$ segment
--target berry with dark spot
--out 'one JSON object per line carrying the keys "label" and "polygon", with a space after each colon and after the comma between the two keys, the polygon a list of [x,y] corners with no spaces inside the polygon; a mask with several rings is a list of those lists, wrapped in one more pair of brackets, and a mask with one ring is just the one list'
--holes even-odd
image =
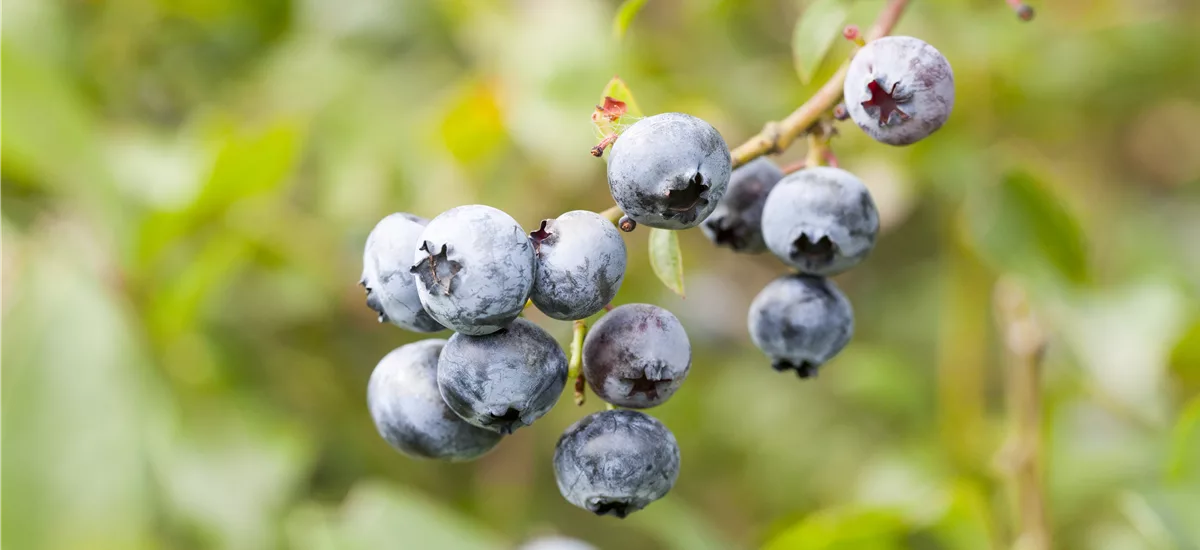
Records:
{"label": "berry with dark spot", "polygon": [[600,319],[587,334],[583,349],[583,373],[593,392],[604,401],[623,407],[646,408],[662,404],[682,385],[690,370],[691,352],[689,339],[682,325],[674,315],[660,307],[648,304],[627,304],[615,308]]}
{"label": "berry with dark spot", "polygon": [[755,345],[771,359],[773,367],[779,371],[793,369],[802,378],[816,376],[818,368],[843,349],[853,335],[853,313],[849,302],[833,282],[823,278],[803,275],[788,275],[772,281],[753,299],[748,316],[748,325],[751,338]]}
{"label": "berry with dark spot", "polygon": [[492,333],[506,326],[521,313],[532,289],[536,267],[532,243],[518,223],[501,210],[481,205],[469,205],[453,208],[434,218],[426,227],[419,238],[410,270],[415,277],[418,294],[425,309],[436,320],[447,327],[464,334],[477,335]]}
{"label": "berry with dark spot", "polygon": [[553,459],[558,488],[566,500],[597,515],[611,515],[622,518],[665,496],[673,486],[678,476],[680,464],[680,453],[674,435],[659,421],[641,412],[629,410],[609,410],[591,414],[568,428],[558,441]]}
{"label": "berry with dark spot", "polygon": [[761,218],[764,204],[769,193],[784,175],[776,165],[762,156],[733,171],[726,193],[714,211],[701,225],[701,229],[710,240],[719,246],[726,246],[737,252],[760,253],[766,249],[761,230]]}
{"label": "berry with dark spot", "polygon": [[847,73],[843,91],[848,112],[858,126],[874,139],[891,145],[908,145],[924,138],[940,128],[950,116],[955,100],[953,73],[947,59],[932,46],[916,38],[904,36],[891,36],[874,40],[859,50],[852,60]]}
{"label": "berry with dark spot", "polygon": [[696,117],[679,113],[666,113],[644,118],[631,126],[614,142],[608,166],[608,181],[613,198],[628,217],[640,224],[661,229],[682,229],[696,226],[707,218],[723,195],[731,173],[731,159],[725,141],[711,125]]}
{"label": "berry with dark spot", "polygon": [[370,412],[379,433],[393,447],[408,456],[462,461],[475,459],[491,450],[502,438],[500,434],[473,426],[465,422],[449,409],[440,395],[437,382],[438,357],[446,342],[438,338],[409,344],[396,349],[383,358],[372,373],[368,385],[367,399]]}
{"label": "berry with dark spot", "polygon": [[627,216],[623,215],[619,220],[617,225],[619,229],[623,232],[631,232],[636,229],[637,223],[631,218]]}
{"label": "berry with dark spot", "polygon": [[829,167],[813,167],[796,172],[783,178],[769,194],[762,212],[762,230],[767,247],[784,262],[807,274],[827,276],[842,272],[860,263],[872,251],[879,228],[878,213],[868,190],[858,178],[845,170]]}
{"label": "berry with dark spot", "polygon": [[369,234],[364,248],[362,277],[359,283],[365,288],[367,295],[367,305],[378,314],[380,322],[386,321],[405,329],[417,332],[435,332],[444,328],[427,313],[421,303],[414,279],[409,272],[411,254],[428,221],[415,215],[404,213],[394,213],[381,220]]}
{"label": "berry with dark spot", "polygon": [[598,214],[588,211],[571,211],[551,220],[544,220],[538,230],[529,235],[534,244],[537,267],[531,298],[535,306],[549,317],[560,320],[578,320],[591,316],[613,300],[622,283],[626,266],[626,249],[623,239],[611,222]]}
{"label": "berry with dark spot", "polygon": [[553,407],[565,387],[568,371],[566,356],[555,340],[536,324],[524,319],[516,319],[506,328],[488,335],[472,336],[461,333],[453,335],[443,349],[438,365],[437,379],[442,398],[451,409],[470,424],[506,435],[521,427],[530,425]]}

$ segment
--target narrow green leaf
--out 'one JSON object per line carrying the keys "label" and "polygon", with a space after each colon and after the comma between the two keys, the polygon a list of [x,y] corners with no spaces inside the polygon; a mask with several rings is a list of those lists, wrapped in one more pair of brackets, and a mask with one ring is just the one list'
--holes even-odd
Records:
{"label": "narrow green leaf", "polygon": [[676,231],[652,228],[649,234],[649,250],[651,266],[657,277],[670,289],[681,296],[685,296],[684,288],[682,254],[679,246],[678,237]]}
{"label": "narrow green leaf", "polygon": [[825,550],[859,548],[869,548],[881,550],[890,550],[902,548],[902,540],[909,529],[900,513],[892,509],[852,508],[833,508],[819,511],[806,517],[794,525],[777,534],[764,545],[764,550]]}
{"label": "narrow green leaf", "polygon": [[619,8],[613,22],[613,29],[614,35],[617,40],[622,40],[633,19],[645,4],[647,0],[625,0]]}
{"label": "narrow green leaf", "polygon": [[626,116],[639,118],[644,116],[637,104],[630,89],[620,77],[614,76],[605,87],[601,97],[601,101],[605,97],[610,97],[616,100],[624,102],[627,108]]}
{"label": "narrow green leaf", "polygon": [[805,9],[799,18],[793,31],[792,47],[795,67],[802,84],[809,84],[814,74],[829,51],[831,46],[840,34],[847,17],[847,9],[843,0],[814,0]]}

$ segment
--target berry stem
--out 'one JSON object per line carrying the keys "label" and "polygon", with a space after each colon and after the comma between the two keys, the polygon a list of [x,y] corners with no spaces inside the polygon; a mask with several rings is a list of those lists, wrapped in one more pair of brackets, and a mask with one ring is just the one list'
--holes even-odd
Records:
{"label": "berry stem", "polygon": [[[775,154],[786,150],[791,143],[806,131],[826,112],[832,109],[842,98],[842,91],[847,72],[848,63],[844,63],[840,69],[807,101],[781,121],[768,122],[762,131],[731,151],[731,155],[734,169],[758,157],[767,154]],[[894,28],[910,0],[890,0],[884,8],[867,34],[867,42],[886,35]]]}
{"label": "berry stem", "polygon": [[577,406],[583,405],[585,401],[585,380],[582,370],[582,360],[583,344],[588,328],[585,320],[576,320],[574,323],[573,338],[570,346],[570,357],[568,367],[568,380],[574,380],[574,401]]}
{"label": "berry stem", "polygon": [[607,219],[616,225],[620,219],[624,214],[619,206],[615,205],[599,213],[603,217]]}

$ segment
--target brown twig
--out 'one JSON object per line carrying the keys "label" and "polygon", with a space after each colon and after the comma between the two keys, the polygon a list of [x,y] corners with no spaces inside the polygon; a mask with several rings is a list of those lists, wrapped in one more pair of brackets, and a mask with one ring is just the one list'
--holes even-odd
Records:
{"label": "brown twig", "polygon": [[[733,167],[738,167],[762,155],[779,153],[785,150],[817,121],[822,114],[831,109],[841,100],[848,64],[844,65],[807,101],[781,121],[768,122],[762,131],[731,151]],[[890,0],[877,18],[867,35],[868,41],[887,35],[895,26],[910,0]]]}
{"label": "brown twig", "polygon": [[1006,374],[1008,405],[1012,426],[1012,434],[998,456],[999,466],[1009,479],[1016,506],[1016,534],[1013,547],[1022,550],[1049,550],[1051,543],[1042,479],[1043,458],[1041,445],[1042,395],[1040,383],[1042,362],[1046,346],[1046,335],[1031,311],[1024,290],[1013,281],[1002,280],[997,283],[994,296],[997,316],[1009,356]]}

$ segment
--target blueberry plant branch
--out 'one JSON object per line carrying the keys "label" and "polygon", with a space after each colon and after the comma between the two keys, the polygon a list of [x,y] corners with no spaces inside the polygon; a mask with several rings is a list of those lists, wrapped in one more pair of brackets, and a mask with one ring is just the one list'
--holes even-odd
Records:
{"label": "blueberry plant branch", "polygon": [[[785,150],[800,136],[810,129],[824,113],[834,108],[843,96],[843,86],[849,66],[844,64],[811,98],[782,120],[768,122],[762,131],[731,151],[732,162],[734,169],[758,157],[769,154],[776,154]],[[867,41],[888,35],[896,25],[910,0],[890,0],[879,15],[867,35]]]}

